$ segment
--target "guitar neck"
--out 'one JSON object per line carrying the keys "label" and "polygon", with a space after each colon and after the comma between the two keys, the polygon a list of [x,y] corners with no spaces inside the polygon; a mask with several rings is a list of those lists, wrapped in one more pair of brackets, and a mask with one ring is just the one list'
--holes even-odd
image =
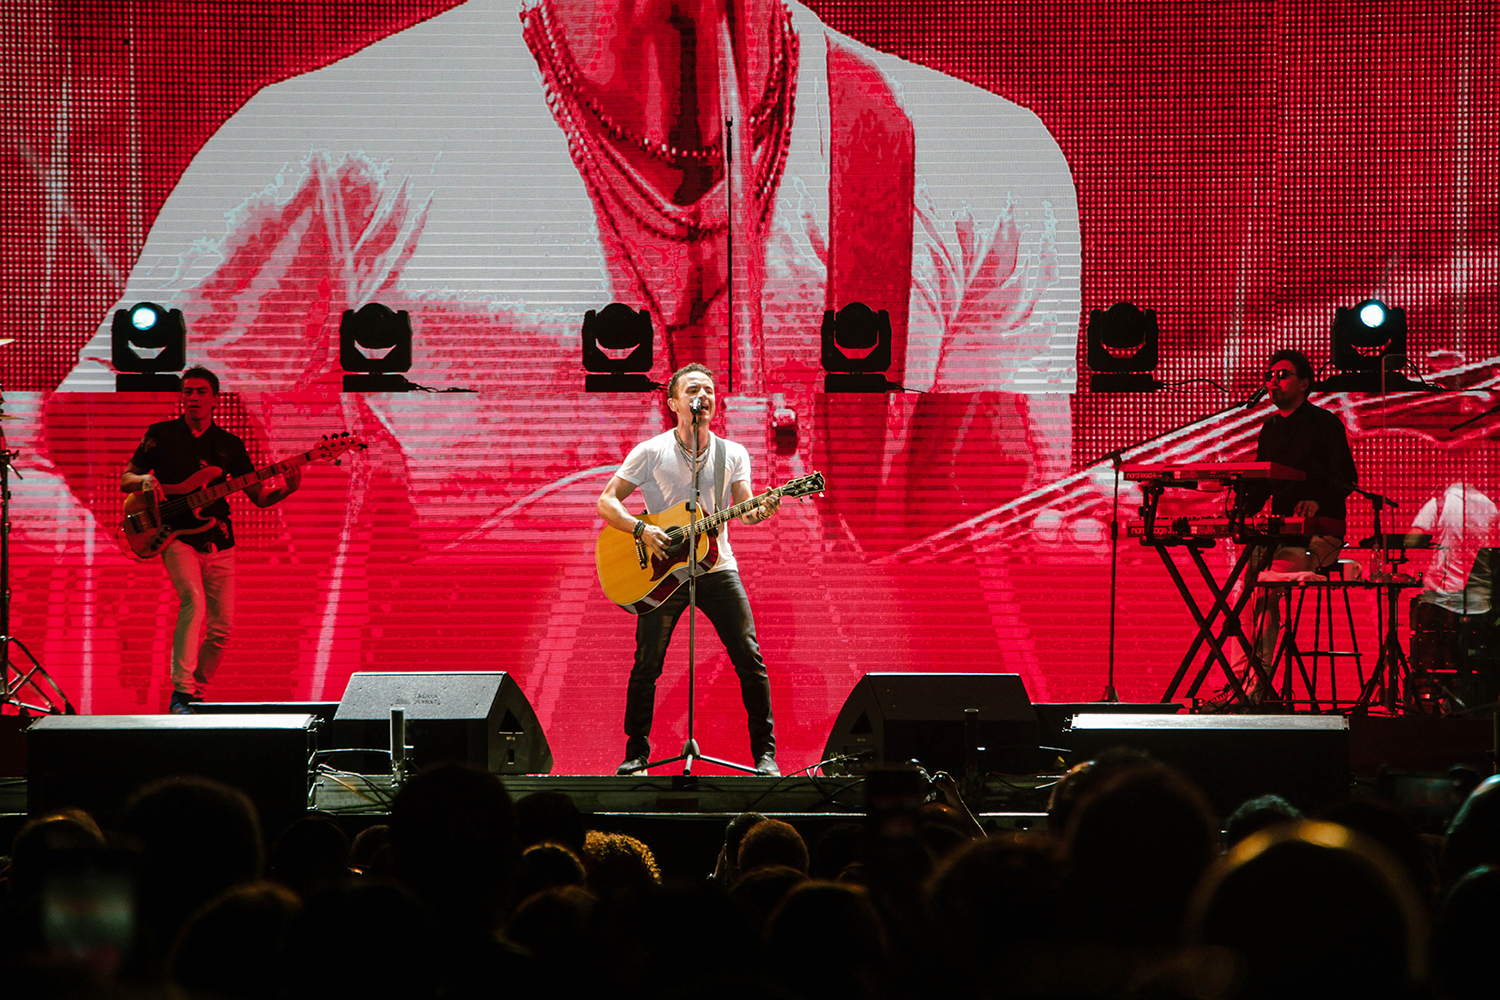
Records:
{"label": "guitar neck", "polygon": [[194,509],[198,509],[206,505],[308,463],[312,460],[312,452],[308,451],[246,474],[203,489],[184,498],[187,505]]}
{"label": "guitar neck", "polygon": [[715,528],[731,519],[741,516],[758,506],[766,498],[780,494],[782,488],[779,487],[696,521],[699,530],[707,530]]}

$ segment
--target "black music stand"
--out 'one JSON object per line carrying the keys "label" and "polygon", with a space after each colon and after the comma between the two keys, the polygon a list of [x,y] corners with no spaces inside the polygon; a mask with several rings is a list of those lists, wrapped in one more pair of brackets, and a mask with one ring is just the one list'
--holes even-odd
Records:
{"label": "black music stand", "polygon": [[[1361,695],[1361,705],[1366,708],[1378,698],[1380,704],[1391,712],[1409,707],[1412,680],[1419,677],[1431,682],[1465,714],[1478,713],[1493,705],[1465,705],[1462,698],[1436,675],[1425,669],[1411,666],[1397,639],[1397,598],[1401,590],[1422,587],[1421,580],[1407,578],[1395,578],[1381,583],[1381,589],[1387,591],[1384,625],[1392,655],[1384,657]],[[1465,585],[1464,598],[1466,607],[1472,595],[1494,611],[1492,594],[1494,571],[1500,567],[1500,548],[1482,547],[1477,550]],[[1468,641],[1464,637],[1464,629],[1461,624],[1457,632],[1460,673],[1470,674]],[[1461,622],[1467,620],[1471,612],[1454,612]],[[1476,603],[1475,615],[1485,614]],[[1425,549],[1428,545],[1406,546]]]}
{"label": "black music stand", "polygon": [[1382,523],[1382,511],[1388,506],[1394,509],[1400,505],[1393,499],[1332,477],[1326,478],[1371,501],[1373,516],[1373,534],[1360,544],[1380,553],[1380,560],[1385,567],[1376,583],[1376,618],[1379,653],[1375,666],[1351,711],[1365,713],[1376,700],[1389,712],[1394,713],[1398,706],[1403,679],[1410,675],[1411,669],[1405,653],[1400,646],[1397,616],[1397,601],[1401,590],[1421,586],[1421,582],[1398,573],[1399,566],[1406,561],[1404,544],[1385,532]]}
{"label": "black music stand", "polygon": [[1393,715],[1399,708],[1406,681],[1413,672],[1399,641],[1397,613],[1397,603],[1400,591],[1423,586],[1419,581],[1391,579],[1376,582],[1377,632],[1380,643],[1380,654],[1374,669],[1353,709],[1358,712],[1365,712],[1377,702]]}

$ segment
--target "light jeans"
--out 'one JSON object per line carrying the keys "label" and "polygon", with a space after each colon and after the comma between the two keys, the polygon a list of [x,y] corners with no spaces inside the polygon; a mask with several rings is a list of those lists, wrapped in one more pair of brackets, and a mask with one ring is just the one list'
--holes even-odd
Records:
{"label": "light jeans", "polygon": [[201,552],[179,540],[173,540],[162,552],[163,564],[179,598],[179,609],[173,644],[171,676],[174,690],[200,697],[220,664],[229,640],[235,611],[235,552],[234,548],[213,552]]}

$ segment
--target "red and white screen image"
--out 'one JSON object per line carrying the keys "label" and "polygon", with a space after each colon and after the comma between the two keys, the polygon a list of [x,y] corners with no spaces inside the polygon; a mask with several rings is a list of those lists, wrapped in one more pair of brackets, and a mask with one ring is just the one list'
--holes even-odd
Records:
{"label": "red and white screen image", "polygon": [[[618,300],[653,315],[657,382],[691,360],[715,369],[721,399],[713,430],[748,447],[756,492],[820,470],[829,487],[732,536],[770,674],[782,770],[814,764],[847,692],[866,671],[1019,672],[1033,701],[1091,701],[1108,681],[1113,606],[1115,687],[1127,702],[1160,699],[1197,627],[1154,551],[1122,537],[1113,601],[1109,525],[1116,503],[1111,451],[1131,462],[1247,461],[1268,403],[1245,407],[1274,349],[1293,346],[1326,363],[1334,309],[1375,297],[1407,311],[1407,374],[1452,392],[1314,396],[1346,422],[1363,488],[1390,498],[1381,528],[1434,527],[1445,495],[1463,499],[1441,551],[1412,555],[1412,573],[1495,542],[1497,368],[1500,364],[1500,92],[1494,11],[1466,3],[1226,4],[755,1],[617,5],[600,0],[39,5],[5,0],[3,286],[15,342],[0,348],[6,445],[13,450],[10,626],[82,712],[164,711],[175,601],[158,561],[133,563],[115,549],[120,473],[147,425],[177,413],[175,396],[116,392],[109,329],[114,310],[145,300],[184,311],[188,361],[217,371],[225,386],[218,417],[265,465],[347,430],[371,444],[339,465],[311,464],[300,493],[267,511],[234,497],[240,598],[233,644],[213,690],[214,700],[337,700],[353,670],[508,670],[536,709],[562,773],[602,773],[617,764],[635,620],[603,596],[594,570],[595,498],[633,445],[669,426],[660,394],[585,393],[579,334],[584,313]],[[1083,348],[1087,313],[1126,299],[1157,312],[1165,390],[1147,394],[1091,393]],[[414,383],[443,392],[341,393],[339,319],[371,301],[411,314]],[[892,315],[893,394],[826,394],[820,358],[822,311],[859,301]],[[737,682],[712,628],[699,622],[696,728],[705,753],[738,759],[748,753]],[[673,750],[687,733],[687,622],[682,623],[661,682],[653,744]],[[1366,674],[1376,661],[1373,597],[1352,599]],[[1168,496],[1182,513],[1218,513],[1222,493]],[[1372,503],[1352,496],[1348,540],[1373,533]],[[1121,483],[1120,520],[1134,517],[1140,493]],[[1222,541],[1207,558],[1223,574],[1238,550]],[[1340,666],[1340,693],[1358,693],[1353,666]],[[676,40],[655,32],[674,5]]]}

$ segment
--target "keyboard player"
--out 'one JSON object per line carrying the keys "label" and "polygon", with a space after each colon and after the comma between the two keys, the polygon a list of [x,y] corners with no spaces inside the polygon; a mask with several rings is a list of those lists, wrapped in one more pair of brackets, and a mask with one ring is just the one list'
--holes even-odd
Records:
{"label": "keyboard player", "polygon": [[[1271,515],[1284,517],[1321,518],[1328,533],[1309,536],[1306,544],[1259,543],[1252,552],[1243,585],[1252,586],[1263,569],[1284,572],[1310,571],[1334,564],[1342,547],[1347,498],[1358,478],[1346,430],[1338,416],[1307,401],[1314,374],[1309,360],[1302,352],[1287,349],[1272,353],[1265,376],[1269,397],[1276,411],[1261,424],[1254,459],[1276,463],[1306,472],[1307,479],[1297,481],[1244,479],[1236,483],[1235,516],[1245,518],[1259,515],[1269,501]],[[1267,678],[1279,640],[1281,592],[1260,587],[1255,596],[1251,644]],[[1230,663],[1253,702],[1274,696],[1272,690],[1247,663],[1239,643],[1232,643],[1228,650]],[[1229,707],[1236,699],[1231,685],[1227,685],[1209,704]]]}

